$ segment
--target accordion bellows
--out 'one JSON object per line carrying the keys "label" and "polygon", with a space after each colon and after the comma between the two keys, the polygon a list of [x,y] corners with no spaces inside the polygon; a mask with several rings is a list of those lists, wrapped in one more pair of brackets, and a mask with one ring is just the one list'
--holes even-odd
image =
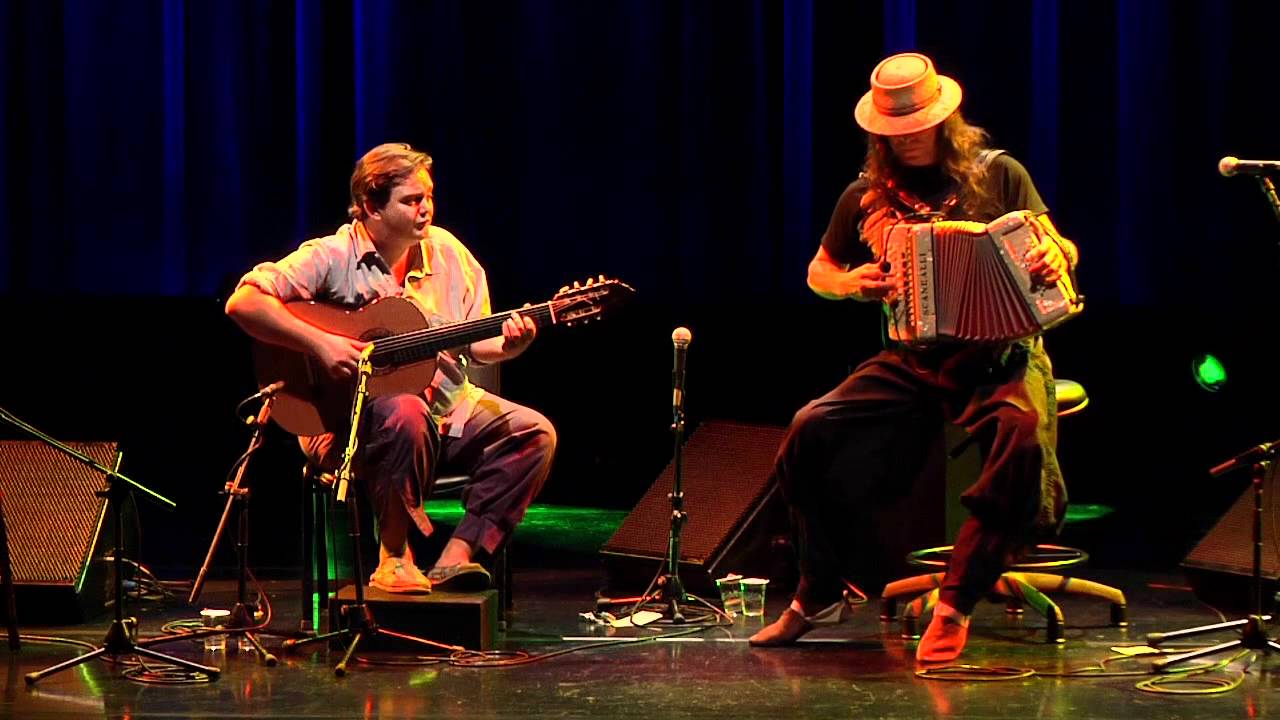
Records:
{"label": "accordion bellows", "polygon": [[910,345],[926,345],[946,341],[974,343],[1006,343],[1036,335],[1077,315],[1083,308],[1083,298],[1076,293],[1072,280],[1065,276],[1052,285],[1037,284],[1028,273],[1025,255],[1037,242],[1038,221],[1029,211],[1014,211],[986,224],[968,221],[938,221],[927,223],[901,223],[886,230],[883,261],[889,264],[888,274],[898,282],[899,292],[889,305],[890,338]]}

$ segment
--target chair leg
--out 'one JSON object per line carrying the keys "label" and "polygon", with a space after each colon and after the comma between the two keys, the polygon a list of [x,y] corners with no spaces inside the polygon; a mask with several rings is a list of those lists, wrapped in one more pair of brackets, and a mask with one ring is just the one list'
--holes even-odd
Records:
{"label": "chair leg", "polygon": [[316,629],[313,622],[315,542],[314,537],[314,506],[315,500],[310,473],[304,471],[303,475],[302,530],[302,560],[303,570],[301,604],[300,630],[307,633]]}
{"label": "chair leg", "polygon": [[328,617],[329,587],[329,576],[328,543],[330,530],[328,520],[329,505],[327,488],[318,489],[314,497],[315,506],[314,511],[316,528],[314,542],[314,556],[316,560],[315,570],[317,579],[316,588],[320,604],[319,613],[320,617]]}

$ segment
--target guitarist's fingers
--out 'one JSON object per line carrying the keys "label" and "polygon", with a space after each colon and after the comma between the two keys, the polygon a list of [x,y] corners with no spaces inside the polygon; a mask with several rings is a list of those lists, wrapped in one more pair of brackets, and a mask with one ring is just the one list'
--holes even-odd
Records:
{"label": "guitarist's fingers", "polygon": [[[524,326],[531,332],[536,331],[536,323],[531,316],[521,316]],[[529,308],[533,306],[529,303],[525,303],[522,308]]]}
{"label": "guitarist's fingers", "polygon": [[506,340],[519,343],[526,343],[532,339],[536,331],[536,325],[530,317],[523,316],[516,312],[511,312],[503,324],[503,333]]}
{"label": "guitarist's fingers", "polygon": [[508,340],[518,340],[521,334],[521,329],[520,316],[516,313],[512,312],[504,321],[502,326],[504,338]]}

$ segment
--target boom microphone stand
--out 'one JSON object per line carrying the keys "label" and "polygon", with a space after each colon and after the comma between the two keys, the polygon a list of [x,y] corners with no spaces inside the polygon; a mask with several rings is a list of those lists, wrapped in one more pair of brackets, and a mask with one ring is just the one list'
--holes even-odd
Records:
{"label": "boom microphone stand", "polygon": [[1162,633],[1147,634],[1147,643],[1153,646],[1165,641],[1229,629],[1239,629],[1241,638],[1213,646],[1155,660],[1151,666],[1156,670],[1165,670],[1188,661],[1242,647],[1267,653],[1280,650],[1280,644],[1267,635],[1267,624],[1271,616],[1262,614],[1262,583],[1261,579],[1263,524],[1263,497],[1264,481],[1270,470],[1276,454],[1280,454],[1280,441],[1256,446],[1210,469],[1211,476],[1217,477],[1243,467],[1251,466],[1254,503],[1252,530],[1253,551],[1251,584],[1252,612],[1248,617],[1232,621]]}
{"label": "boom microphone stand", "polygon": [[[123,502],[130,489],[138,490],[145,497],[170,510],[176,507],[175,503],[119,473],[121,454],[118,450],[112,468],[108,469],[87,456],[52,438],[0,408],[0,418],[97,471],[103,474],[107,484],[105,488],[95,492],[96,496],[105,498],[112,513],[114,527],[113,570],[114,618],[100,647],[77,657],[42,670],[25,674],[25,680],[28,685],[33,685],[44,677],[81,664],[105,654],[114,657],[122,655],[137,655],[176,665],[189,671],[204,673],[215,679],[220,673],[219,669],[164,654],[138,644],[132,639],[131,629],[136,629],[136,620],[126,621],[123,615],[124,598],[123,581]],[[159,641],[176,640],[181,635]]]}
{"label": "boom microphone stand", "polygon": [[258,633],[292,637],[291,633],[276,632],[256,627],[253,610],[246,601],[247,597],[249,518],[248,512],[249,490],[240,486],[250,458],[263,443],[263,430],[270,417],[276,394],[284,385],[282,381],[269,385],[241,403],[241,407],[255,399],[262,398],[263,403],[257,415],[246,418],[245,423],[255,427],[248,448],[237,462],[234,478],[224,489],[227,499],[224,510],[203,564],[199,571],[187,602],[194,605],[200,597],[206,577],[234,506],[237,510],[237,551],[238,555],[237,600],[226,628],[217,632],[231,635],[241,635],[250,642],[258,656],[270,667],[277,664],[277,657],[266,650],[257,637]]}
{"label": "boom microphone stand", "polygon": [[[1267,652],[1280,651],[1280,644],[1267,635],[1267,624],[1271,616],[1262,614],[1262,585],[1261,576],[1262,554],[1263,498],[1264,481],[1280,448],[1280,440],[1256,446],[1210,469],[1210,475],[1215,478],[1243,467],[1251,466],[1254,504],[1252,527],[1253,550],[1251,583],[1252,613],[1243,619],[1163,633],[1152,633],[1147,636],[1148,644],[1153,646],[1166,640],[1192,636],[1229,629],[1238,629],[1242,633],[1239,639],[1203,649],[1163,658],[1152,663],[1155,670],[1162,670],[1187,661],[1241,647]],[[1280,222],[1280,200],[1269,174],[1280,171],[1280,164],[1273,161],[1244,161],[1228,156],[1219,161],[1219,173],[1226,177],[1242,174],[1254,176],[1261,191]]]}

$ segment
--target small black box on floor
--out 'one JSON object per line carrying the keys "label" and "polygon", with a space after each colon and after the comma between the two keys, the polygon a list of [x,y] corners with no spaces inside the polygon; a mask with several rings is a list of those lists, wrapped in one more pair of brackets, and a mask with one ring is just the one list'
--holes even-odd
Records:
{"label": "small black box on floor", "polygon": [[[492,650],[498,620],[498,604],[497,591],[489,590],[477,593],[452,593],[439,591],[421,595],[393,594],[365,586],[365,600],[377,624],[385,629],[449,645],[456,645],[475,650]],[[336,631],[346,626],[345,609],[355,603],[355,585],[347,584],[330,601],[329,628]],[[430,652],[425,646],[380,634],[361,641],[361,648],[372,650]]]}

